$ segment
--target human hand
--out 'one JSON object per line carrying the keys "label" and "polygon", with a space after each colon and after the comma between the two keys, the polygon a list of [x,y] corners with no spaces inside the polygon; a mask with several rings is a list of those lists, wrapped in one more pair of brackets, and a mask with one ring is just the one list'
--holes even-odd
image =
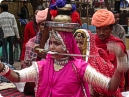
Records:
{"label": "human hand", "polygon": [[126,54],[122,57],[117,57],[117,70],[120,72],[126,72],[129,68],[129,64],[127,55]]}
{"label": "human hand", "polygon": [[41,58],[45,58],[46,57],[46,53],[42,52],[38,52],[37,55],[37,56]]}
{"label": "human hand", "polygon": [[3,66],[3,65],[0,61],[0,70],[2,70]]}
{"label": "human hand", "polygon": [[17,38],[18,42],[20,39],[21,38]]}
{"label": "human hand", "polygon": [[16,38],[15,42],[17,43],[21,43],[22,40],[20,38]]}
{"label": "human hand", "polygon": [[118,43],[114,42],[110,41],[112,42],[108,42],[107,45],[107,49],[108,49],[110,53],[114,53],[117,57],[121,57],[124,56],[124,53],[121,47]]}
{"label": "human hand", "polygon": [[43,49],[41,49],[39,45],[35,45],[34,50],[35,53],[37,53],[37,56],[41,58],[45,58],[46,56],[46,54],[47,50]]}

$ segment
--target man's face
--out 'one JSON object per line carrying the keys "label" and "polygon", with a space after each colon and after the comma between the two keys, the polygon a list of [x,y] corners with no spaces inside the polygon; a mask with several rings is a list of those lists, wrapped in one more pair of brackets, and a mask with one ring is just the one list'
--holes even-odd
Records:
{"label": "man's face", "polygon": [[104,40],[108,38],[109,38],[110,34],[112,31],[112,27],[110,26],[107,26],[103,27],[98,27],[96,28],[96,32],[100,40]]}
{"label": "man's face", "polygon": [[114,14],[115,20],[115,24],[118,24],[119,22],[119,14],[117,13],[118,14]]}

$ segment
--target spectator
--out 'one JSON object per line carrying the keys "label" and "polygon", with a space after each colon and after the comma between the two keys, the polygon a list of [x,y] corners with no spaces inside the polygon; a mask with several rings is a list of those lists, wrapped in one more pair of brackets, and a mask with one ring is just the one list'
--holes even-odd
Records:
{"label": "spectator", "polygon": [[[78,46],[80,50],[82,55],[86,55],[90,57],[84,57],[82,58],[98,71],[102,73],[103,75],[111,77],[113,76],[113,65],[108,59],[107,54],[102,48],[98,48],[95,44],[95,42],[94,35],[89,31],[85,29],[79,29],[75,31],[74,36],[76,40],[77,46]],[[120,90],[118,87],[117,91],[112,93],[106,90],[98,88],[97,86],[97,88],[93,86],[90,84],[89,84],[91,97],[100,97],[99,93],[100,94],[101,94],[102,97],[112,97],[112,95],[115,95],[117,97],[121,97],[121,92],[118,90]],[[96,56],[97,55],[99,56]],[[96,64],[97,63],[99,64]]]}
{"label": "spectator", "polygon": [[[41,55],[37,54],[34,50],[34,47],[39,45],[40,44],[41,36],[42,38],[42,33],[44,29],[44,24],[46,20],[48,9],[47,7],[45,10],[39,11],[38,12],[36,16],[36,21],[38,25],[39,29],[39,33],[38,31],[37,35],[30,39],[29,40],[26,44],[26,47],[24,60],[25,64],[24,63],[25,66],[22,67],[29,67],[27,65],[30,65],[32,61],[36,61],[37,60],[37,56],[41,56],[40,55],[42,56],[44,54],[39,54]],[[47,51],[47,46],[46,49]]]}
{"label": "spectator", "polygon": [[27,9],[28,4],[25,0],[23,3],[23,7],[21,7],[21,12],[24,16],[24,20],[25,18],[28,22],[29,20],[29,14],[28,7]]}
{"label": "spectator", "polygon": [[22,52],[20,57],[21,63],[22,66],[24,64],[25,50],[25,46],[26,44],[29,40],[30,39],[34,37],[35,35],[36,37],[36,33],[37,34],[39,30],[38,25],[36,22],[36,21],[35,17],[38,11],[40,10],[44,10],[44,7],[42,6],[38,6],[36,12],[35,10],[35,14],[33,20],[28,23],[25,28],[24,33],[24,38],[22,48]]}
{"label": "spectator", "polygon": [[[1,7],[2,14],[1,12],[0,17],[0,24],[3,30],[4,35],[3,40],[2,52],[3,54],[3,62],[8,63],[12,65],[14,64],[13,55],[13,46],[15,38],[15,34],[18,40],[19,40],[20,37],[19,36],[18,28],[17,25],[14,15],[8,12],[8,5],[6,4],[2,4]],[[9,56],[8,58],[7,45],[9,42]],[[8,59],[9,57],[9,61]]]}
{"label": "spectator", "polygon": [[24,20],[24,15],[20,13],[18,13],[17,16],[17,23],[19,31],[20,39],[20,49],[22,49],[22,43],[24,38],[23,37],[24,30],[27,23],[25,19]]}
{"label": "spectator", "polygon": [[114,23],[112,33],[115,37],[120,38],[125,44],[125,30],[119,23],[119,13],[115,12],[112,13],[114,13],[115,21],[115,25]]}
{"label": "spectator", "polygon": [[[113,69],[114,67],[114,71],[115,70],[118,64],[117,61],[118,60],[117,57],[118,56],[122,57],[120,58],[124,57],[123,58],[122,60],[126,60],[127,56],[126,48],[125,45],[121,39],[117,38],[112,35],[111,34],[113,27],[114,22],[115,24],[115,19],[113,14],[112,12],[105,9],[103,9],[96,11],[97,12],[93,15],[92,20],[92,25],[96,26],[96,32],[97,34],[95,36],[95,40],[97,47],[101,48],[107,53],[108,57],[108,58],[110,61],[114,66]],[[121,79],[120,88],[122,92],[124,89],[124,75],[122,81]],[[109,50],[121,51],[118,53],[113,53]],[[111,45],[115,45],[114,47],[110,47],[110,45],[113,46]]]}

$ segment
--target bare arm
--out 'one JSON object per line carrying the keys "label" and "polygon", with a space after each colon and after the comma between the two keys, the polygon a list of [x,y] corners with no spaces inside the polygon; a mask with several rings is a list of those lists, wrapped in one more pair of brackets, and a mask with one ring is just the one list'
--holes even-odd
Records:
{"label": "bare arm", "polygon": [[119,86],[121,79],[123,75],[123,73],[118,71],[117,69],[116,69],[113,76],[110,81],[109,84],[108,90],[111,91],[116,91]]}
{"label": "bare arm", "polygon": [[117,67],[114,73],[114,75],[111,80],[109,88],[109,90],[111,90],[112,91],[115,87],[115,89],[119,86],[122,75],[123,77],[123,72],[126,72],[128,70],[129,66],[128,59],[126,54],[125,54],[121,57],[117,57]]}
{"label": "bare arm", "polygon": [[125,73],[128,69],[129,68],[127,59],[127,55],[125,55],[121,57],[117,57],[117,67],[112,78],[107,77],[102,74],[94,69],[94,68],[89,65],[87,67],[84,74],[84,80],[89,82],[90,83],[94,86],[100,87],[101,88],[106,89],[110,91],[116,91],[119,86],[121,78],[122,78],[123,74],[124,71]]}

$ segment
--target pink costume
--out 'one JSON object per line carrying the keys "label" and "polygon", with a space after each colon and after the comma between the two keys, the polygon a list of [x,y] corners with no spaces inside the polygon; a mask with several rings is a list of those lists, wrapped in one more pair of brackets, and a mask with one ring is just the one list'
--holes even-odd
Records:
{"label": "pink costume", "polygon": [[[49,55],[48,58],[45,60],[38,62],[39,76],[38,87],[40,88],[37,88],[37,94],[36,92],[37,97],[41,97],[42,94],[43,96],[42,97],[49,97],[51,94],[51,97],[83,97],[82,95],[84,94],[82,88],[82,81],[84,74],[87,64],[83,61],[81,59],[76,60],[76,58],[74,61],[74,58],[70,58],[69,63],[65,65],[63,69],[59,71],[54,71],[54,66],[53,68],[54,61]],[[72,33],[66,32],[66,33],[61,32],[60,35],[64,38],[63,40],[69,53],[80,54],[80,53],[76,45],[76,43],[73,37]],[[87,88],[86,90],[88,94],[88,87],[86,87]],[[75,69],[73,65],[75,65],[76,69]],[[46,65],[49,64],[51,65]],[[42,78],[44,79],[41,79]]]}
{"label": "pink costume", "polygon": [[[70,57],[69,61],[68,62],[61,70],[57,71],[54,70],[54,59],[51,58],[51,55],[48,55],[48,58],[45,60],[44,60],[37,62],[38,68],[38,73],[39,71],[38,78],[38,85],[35,87],[39,87],[36,90],[36,97],[50,97],[48,96],[55,97],[84,97],[84,94],[82,88],[82,83],[85,83],[83,82],[87,80],[84,78],[84,74],[86,70],[87,64],[87,63],[80,58],[80,59],[75,58],[77,57]],[[66,48],[70,54],[80,54],[79,49],[77,47],[76,43],[72,34],[72,33],[65,32],[61,32],[60,34],[63,39],[63,41],[66,46]],[[90,97],[89,92],[89,90],[86,83],[85,88],[87,96]]]}
{"label": "pink costume", "polygon": [[[85,90],[87,97],[90,97],[89,90],[89,89],[86,82],[91,83],[93,86],[100,87],[103,89],[108,89],[108,85],[110,81],[110,78],[104,76],[98,72],[84,61],[84,60],[81,59],[81,57],[69,57],[66,62],[67,62],[66,64],[62,65],[64,67],[58,70],[54,67],[57,66],[55,61],[56,59],[51,58],[51,56],[52,55],[48,54],[46,59],[37,62],[33,62],[31,66],[20,71],[15,71],[19,73],[20,77],[20,82],[36,82],[36,84],[35,93],[36,97],[84,97],[84,92],[82,86],[82,82],[85,89]],[[80,54],[79,50],[77,46],[74,38],[71,32],[57,32],[55,35],[58,33],[62,37],[60,37],[64,44],[68,53],[73,54]],[[60,66],[59,63],[58,66]]]}
{"label": "pink costume", "polygon": [[[79,59],[75,60],[71,59],[69,61],[62,70],[58,71],[54,71],[54,65],[53,67],[54,62],[52,58],[38,62],[39,75],[38,86],[36,95],[38,95],[35,97],[50,97],[48,96],[53,97],[84,97],[84,94],[82,88],[82,80],[80,79],[83,79],[85,70],[87,65],[85,62],[80,59],[79,61]],[[77,69],[75,70],[73,66],[74,64]],[[48,65],[49,64],[51,65]],[[88,87],[87,88],[88,90]]]}

